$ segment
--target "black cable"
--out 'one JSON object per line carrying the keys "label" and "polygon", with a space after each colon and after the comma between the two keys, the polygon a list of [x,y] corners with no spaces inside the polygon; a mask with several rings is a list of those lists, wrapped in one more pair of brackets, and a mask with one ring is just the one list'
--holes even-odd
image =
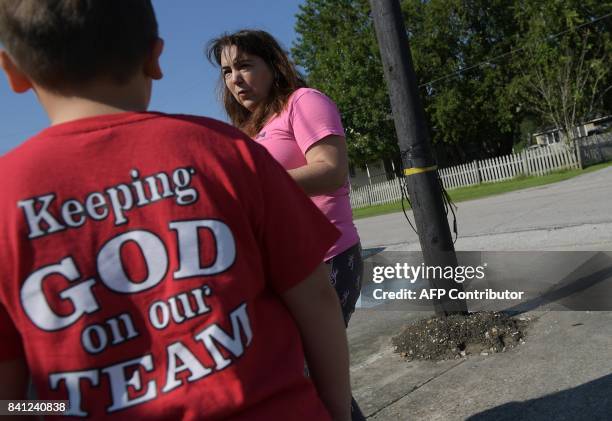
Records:
{"label": "black cable", "polygon": [[[493,57],[489,58],[478,63],[467,67],[461,68],[455,71],[425,83],[420,84],[419,87],[430,86],[438,82],[452,77],[477,67],[488,64],[491,62],[503,57],[525,50],[527,47],[525,46],[514,49]],[[596,23],[612,16],[612,12],[606,14],[584,23],[573,28],[569,28],[555,34],[550,34],[540,39],[539,41],[552,40],[566,33],[578,30],[582,28]]]}
{"label": "black cable", "polygon": [[[453,217],[453,232],[455,235],[453,242],[454,245],[458,239],[458,228],[457,217],[455,212],[458,208],[451,198],[444,186],[438,172],[436,175],[438,181],[445,209],[445,214],[448,218],[449,209]],[[412,205],[409,196],[406,178],[405,176],[401,177],[398,177],[398,180],[401,192],[401,204],[403,213],[406,220],[417,236],[419,236],[418,232],[408,216],[404,201],[405,199],[412,209]]]}
{"label": "black cable", "polygon": [[[466,67],[460,68],[452,72],[418,85],[419,88],[427,86],[431,86],[443,80],[451,78],[480,66],[486,65],[503,57],[525,50],[528,47],[524,46],[523,47],[519,47],[495,56],[490,57],[478,63]],[[573,28],[569,28],[557,33],[549,34],[539,40],[542,41],[553,40],[566,33],[575,31],[594,24],[600,21],[608,18],[612,16],[612,12],[610,12],[579,25]],[[342,111],[341,114],[365,109],[363,106],[359,105],[354,107],[350,107]]]}
{"label": "black cable", "polygon": [[448,212],[450,208],[453,218],[453,231],[455,235],[455,239],[453,240],[453,244],[455,244],[458,238],[458,229],[457,218],[455,212],[458,208],[457,207],[452,200],[449,194],[445,188],[438,172],[435,172],[439,183],[445,208],[445,213],[448,218]]}
{"label": "black cable", "polygon": [[398,178],[399,183],[402,197],[401,201],[402,209],[405,218],[417,236],[419,235],[415,227],[410,220],[405,209],[404,200],[406,200],[412,209],[412,205],[409,198],[408,190],[405,176],[403,176]]}

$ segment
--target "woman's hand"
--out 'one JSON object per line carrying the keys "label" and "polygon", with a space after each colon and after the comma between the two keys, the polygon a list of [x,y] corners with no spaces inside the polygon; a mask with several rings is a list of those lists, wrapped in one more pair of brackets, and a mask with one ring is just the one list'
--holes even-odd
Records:
{"label": "woman's hand", "polygon": [[308,164],[288,171],[291,176],[304,191],[307,195],[312,196],[332,193],[344,185],[347,180],[348,172],[348,156],[346,142],[344,137],[334,135],[330,135],[317,142],[307,150],[305,157]]}

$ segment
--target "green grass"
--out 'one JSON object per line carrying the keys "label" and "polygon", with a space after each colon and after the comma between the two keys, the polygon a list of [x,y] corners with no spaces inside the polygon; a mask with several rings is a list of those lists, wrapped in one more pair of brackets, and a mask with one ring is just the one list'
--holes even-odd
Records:
{"label": "green grass", "polygon": [[[470,187],[463,187],[447,191],[454,202],[461,202],[504,193],[527,188],[540,186],[565,180],[610,166],[612,166],[612,162],[608,162],[591,166],[583,170],[567,170],[559,171],[543,176],[531,176],[527,177],[523,176],[510,180],[496,183],[488,183]],[[372,206],[353,210],[354,219],[358,219],[368,217],[401,211],[402,209],[400,200],[397,202]]]}

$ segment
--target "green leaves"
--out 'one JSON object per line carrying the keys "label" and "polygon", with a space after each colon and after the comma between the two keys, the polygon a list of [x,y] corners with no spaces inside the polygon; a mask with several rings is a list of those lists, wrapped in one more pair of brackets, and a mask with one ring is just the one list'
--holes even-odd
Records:
{"label": "green leaves", "polygon": [[[432,140],[440,164],[445,165],[509,152],[513,144],[525,139],[524,121],[539,128],[549,124],[565,127],[597,113],[610,112],[612,75],[609,69],[609,59],[612,55],[611,18],[580,28],[612,10],[612,1],[596,0],[402,0],[401,4],[408,34],[411,51]],[[306,70],[310,85],[323,91],[338,104],[346,128],[350,155],[355,164],[397,154],[397,142],[377,43],[367,0],[306,0],[297,16],[296,30],[298,38],[292,49],[294,60]]]}
{"label": "green leaves", "polygon": [[611,111],[606,105],[607,88],[612,82],[612,74],[604,62],[612,56],[612,47],[610,40],[611,19],[596,21],[596,18],[610,12],[612,3],[588,0],[556,2],[540,0],[524,4],[523,17],[533,16],[531,23],[521,35],[518,41],[523,49],[520,59],[515,67],[517,75],[512,87],[512,94],[528,108],[539,116],[544,124],[559,128],[571,138],[575,135],[574,129],[579,123]]}
{"label": "green leaves", "polygon": [[397,149],[394,133],[393,122],[387,118],[391,111],[384,81],[381,64],[367,0],[306,0],[297,17],[296,31],[299,37],[292,50],[295,61],[307,71],[309,84],[325,93],[337,103],[346,128],[350,158],[358,165],[370,160],[389,156]]}

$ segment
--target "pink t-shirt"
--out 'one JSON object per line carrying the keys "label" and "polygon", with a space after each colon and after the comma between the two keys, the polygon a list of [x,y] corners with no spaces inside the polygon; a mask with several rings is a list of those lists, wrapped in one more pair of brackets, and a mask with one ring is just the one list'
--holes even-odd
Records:
{"label": "pink t-shirt", "polygon": [[[317,90],[308,88],[300,88],[292,94],[285,109],[266,124],[255,138],[286,170],[297,168],[307,164],[305,154],[309,148],[317,142],[330,135],[345,136],[339,113],[335,104],[326,96]],[[341,236],[338,240],[327,252],[324,260],[328,260],[351,247],[360,240],[355,226],[353,222],[349,196],[349,178],[341,188],[330,194],[310,197],[314,203],[341,232]]]}

